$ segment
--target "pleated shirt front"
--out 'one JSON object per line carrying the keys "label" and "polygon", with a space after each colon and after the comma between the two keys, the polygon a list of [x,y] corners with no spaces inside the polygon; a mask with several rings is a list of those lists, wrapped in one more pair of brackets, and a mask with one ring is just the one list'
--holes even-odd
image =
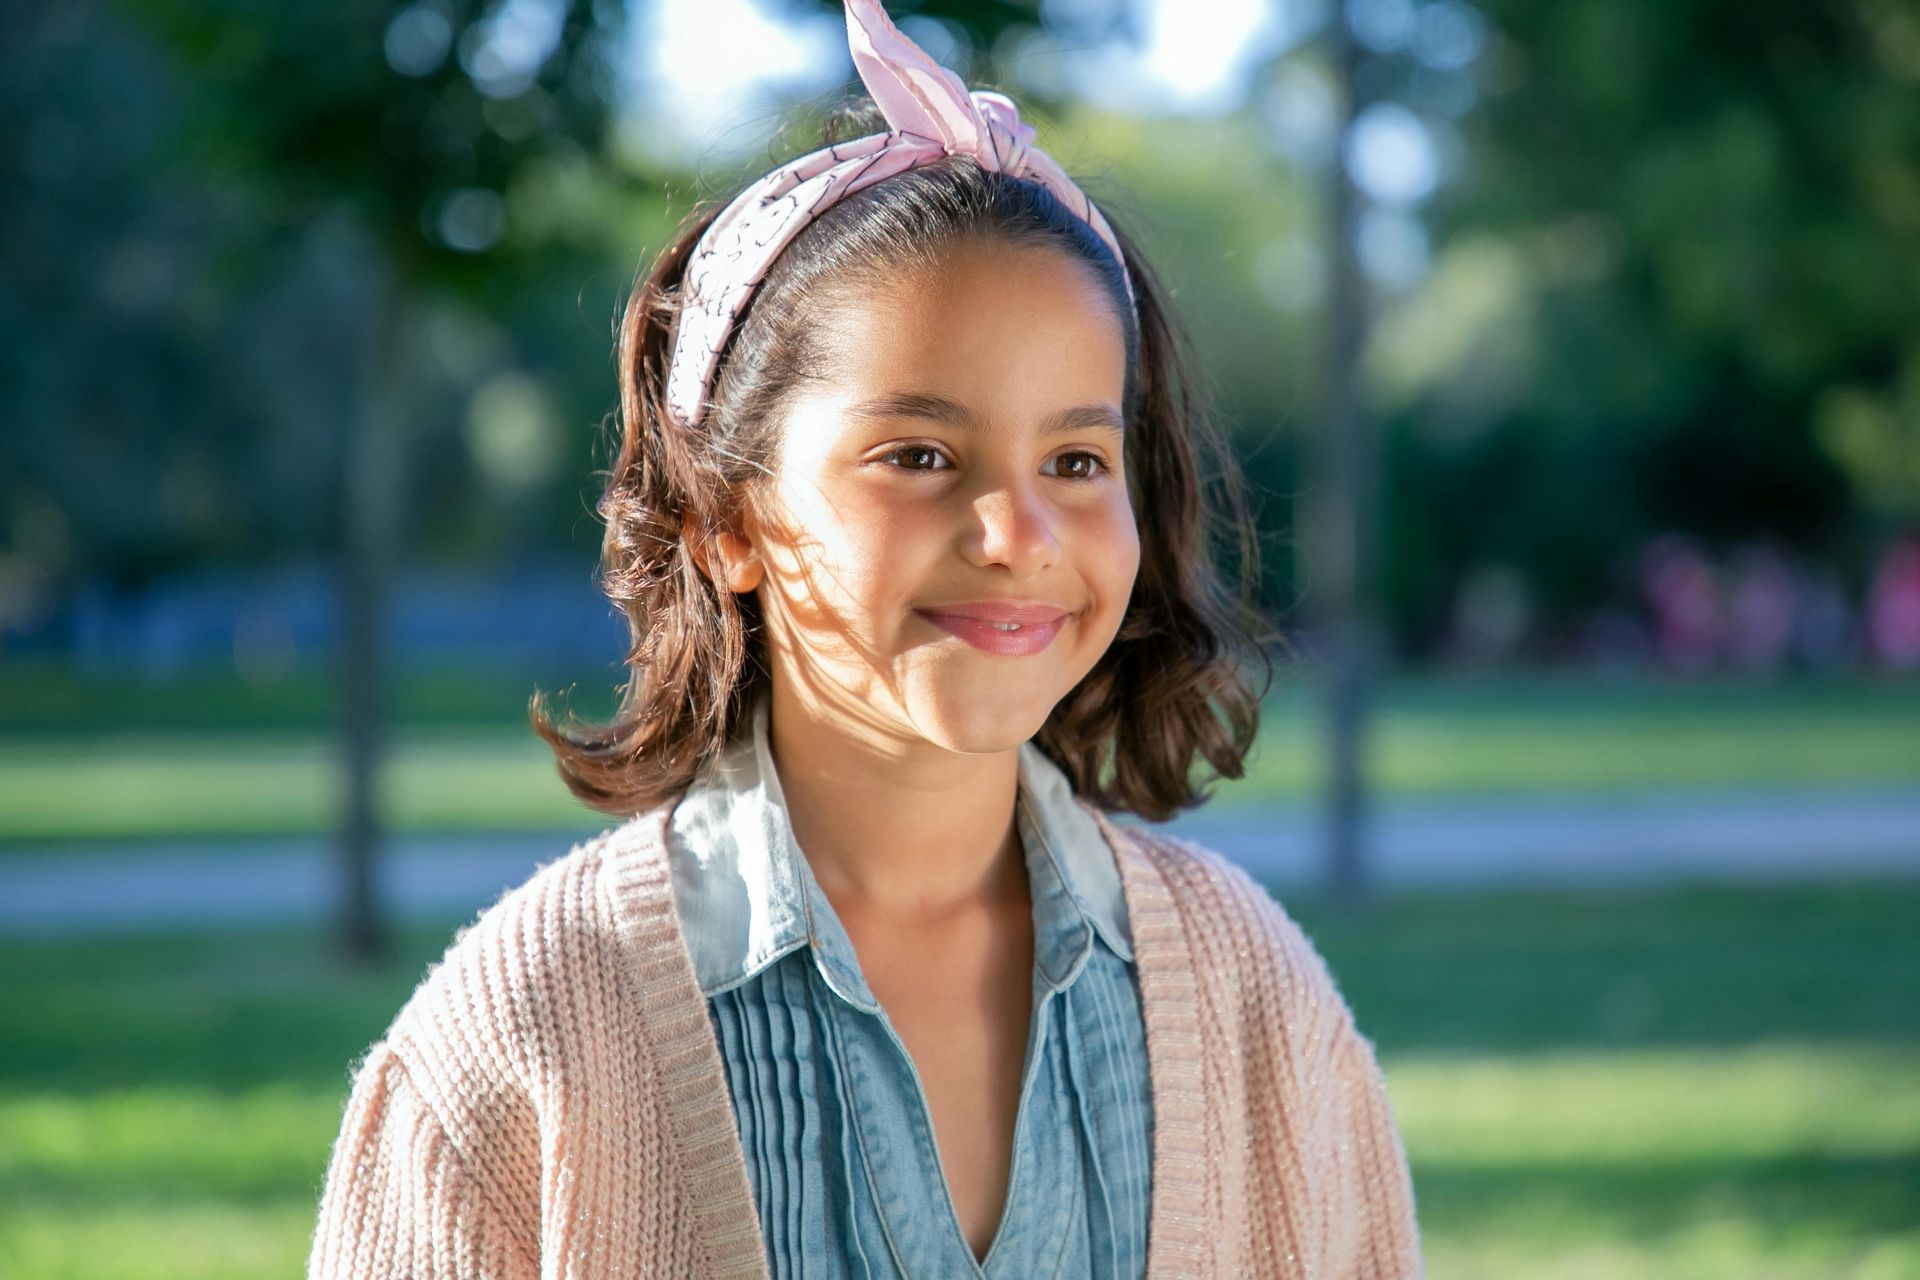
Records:
{"label": "pleated shirt front", "polygon": [[763,693],[744,735],[684,795],[672,814],[668,848],[678,911],[719,1046],[774,1278],[906,1280],[972,1276],[995,1280],[1129,1278],[1143,1275],[1151,1181],[1152,1106],[1137,978],[1117,867],[1098,825],[1074,803],[1067,776],[1030,742],[1021,746],[1015,816],[1029,871],[1035,933],[1033,999],[1005,1209],[984,1264],[976,1260],[961,1228],[938,1157],[929,1107],[912,1059],[862,975],[852,943],[795,842],[766,736],[769,703]]}

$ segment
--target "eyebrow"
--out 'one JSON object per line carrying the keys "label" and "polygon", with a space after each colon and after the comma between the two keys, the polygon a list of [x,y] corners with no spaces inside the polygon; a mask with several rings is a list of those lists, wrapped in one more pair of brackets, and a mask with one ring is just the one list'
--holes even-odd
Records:
{"label": "eyebrow", "polygon": [[[963,403],[938,394],[906,391],[890,393],[856,403],[848,411],[852,416],[863,419],[920,418],[975,430],[981,426],[979,415]],[[1041,435],[1051,435],[1093,427],[1124,432],[1124,418],[1109,404],[1089,404],[1062,409],[1053,414],[1042,424]]]}

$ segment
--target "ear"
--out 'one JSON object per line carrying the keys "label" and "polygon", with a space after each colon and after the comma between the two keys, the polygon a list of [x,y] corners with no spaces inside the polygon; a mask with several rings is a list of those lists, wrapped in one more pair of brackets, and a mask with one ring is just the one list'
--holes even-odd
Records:
{"label": "ear", "polygon": [[690,514],[683,518],[683,536],[696,563],[707,576],[736,594],[751,592],[757,588],[763,576],[764,567],[751,540],[729,527],[717,530],[710,543],[699,537]]}

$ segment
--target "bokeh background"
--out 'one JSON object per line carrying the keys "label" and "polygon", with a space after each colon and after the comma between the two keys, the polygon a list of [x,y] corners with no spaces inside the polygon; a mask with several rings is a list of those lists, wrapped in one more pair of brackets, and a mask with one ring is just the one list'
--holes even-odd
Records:
{"label": "bokeh background", "polygon": [[[1175,288],[1260,506],[1263,600],[1289,638],[1250,772],[1175,824],[1256,870],[1317,941],[1381,1057],[1411,1160],[1434,1277],[1920,1277],[1920,10],[1906,0],[1041,0],[933,0],[892,13],[943,64],[1014,95],[1049,150],[1144,241]],[[607,820],[572,801],[524,719],[536,687],[589,718],[612,707],[625,634],[595,587],[597,470],[609,460],[613,324],[635,273],[694,202],[813,144],[818,117],[853,80],[839,6],[810,0],[18,0],[0,11],[0,1277],[262,1277],[298,1274],[350,1071],[463,921]],[[1339,577],[1341,528],[1361,538],[1355,579]]]}

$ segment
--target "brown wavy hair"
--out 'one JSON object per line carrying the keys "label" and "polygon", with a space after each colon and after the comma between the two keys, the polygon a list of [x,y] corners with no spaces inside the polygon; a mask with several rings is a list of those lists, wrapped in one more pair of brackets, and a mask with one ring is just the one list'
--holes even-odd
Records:
{"label": "brown wavy hair", "polygon": [[[713,530],[726,526],[771,469],[785,400],[817,366],[816,315],[840,291],[937,263],[944,250],[963,238],[1052,247],[1084,262],[1109,290],[1126,332],[1125,467],[1141,543],[1140,567],[1129,605],[1109,650],[1050,713],[1034,742],[1066,773],[1077,793],[1102,807],[1159,822],[1208,798],[1191,778],[1197,755],[1220,777],[1240,778],[1274,668],[1265,644],[1280,640],[1256,605],[1259,548],[1242,477],[1196,377],[1188,339],[1155,272],[1101,200],[1138,297],[1136,317],[1112,253],[1084,221],[1037,182],[985,170],[968,157],[949,156],[868,186],[824,210],[777,258],[728,338],[702,425],[692,432],[678,426],[665,404],[665,380],[683,270],[702,233],[735,193],[702,201],[635,284],[618,327],[618,444],[596,508],[605,525],[598,582],[629,622],[628,678],[610,724],[554,723],[537,688],[528,705],[533,730],[552,747],[561,779],[589,807],[624,818],[675,797],[732,741],[769,674],[757,599],[730,591],[703,571]],[[822,144],[885,131],[889,125],[864,95],[828,114]],[[1231,584],[1218,563],[1223,552],[1235,561]],[[1249,676],[1255,662],[1264,670],[1257,690]]]}

